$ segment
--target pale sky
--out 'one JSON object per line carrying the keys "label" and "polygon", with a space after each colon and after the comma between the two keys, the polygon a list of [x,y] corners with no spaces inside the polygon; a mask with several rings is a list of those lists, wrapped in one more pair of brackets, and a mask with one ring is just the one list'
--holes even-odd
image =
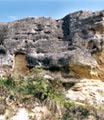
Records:
{"label": "pale sky", "polygon": [[17,19],[28,17],[38,17],[42,16],[56,18],[54,19],[59,19],[63,17],[67,14],[77,11],[82,10],[87,10],[96,11],[103,10],[104,8],[104,0],[0,0],[0,22],[11,21]]}

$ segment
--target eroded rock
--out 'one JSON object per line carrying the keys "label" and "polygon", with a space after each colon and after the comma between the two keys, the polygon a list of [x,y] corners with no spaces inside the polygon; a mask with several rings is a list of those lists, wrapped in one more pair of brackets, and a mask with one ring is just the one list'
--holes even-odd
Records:
{"label": "eroded rock", "polygon": [[[94,12],[84,11],[80,11],[65,16],[64,18],[57,20],[55,20],[51,18],[39,17],[41,18],[27,18],[6,23],[7,24],[0,24],[1,25],[1,29],[0,30],[4,30],[4,34],[1,33],[1,36],[3,36],[3,39],[1,43],[5,48],[7,51],[6,57],[4,58],[3,63],[4,66],[9,66],[9,68],[13,68],[14,62],[15,61],[16,63],[19,61],[16,58],[16,53],[24,54],[26,59],[26,69],[27,71],[27,67],[32,68],[38,65],[42,67],[42,68],[49,69],[55,67],[60,68],[64,66],[67,66],[71,68],[70,66],[76,66],[84,67],[85,74],[89,75],[84,75],[88,78],[90,78],[86,76],[91,76],[92,79],[94,75],[92,71],[97,69],[102,66],[99,65],[98,58],[96,58],[96,53],[100,54],[103,49],[104,43],[104,38],[103,40],[104,32],[104,11]],[[102,74],[101,70],[100,72],[98,72],[98,76],[97,78],[95,74],[95,79],[101,78],[102,79],[99,74]],[[80,70],[75,70],[79,72],[74,74],[80,78],[82,77],[77,75],[81,72],[78,71]],[[74,72],[71,69],[70,70],[70,72]],[[86,73],[86,71],[90,72]],[[17,60],[17,62],[16,62],[15,59]]]}
{"label": "eroded rock", "polygon": [[78,101],[85,104],[93,105],[97,105],[97,107],[102,106],[104,106],[104,93],[103,95],[104,91],[104,84],[103,82],[99,80],[87,79],[82,79],[84,80],[80,80],[80,82],[75,84],[75,85],[71,87],[72,88],[68,90],[65,96],[67,96],[65,97],[71,100]]}

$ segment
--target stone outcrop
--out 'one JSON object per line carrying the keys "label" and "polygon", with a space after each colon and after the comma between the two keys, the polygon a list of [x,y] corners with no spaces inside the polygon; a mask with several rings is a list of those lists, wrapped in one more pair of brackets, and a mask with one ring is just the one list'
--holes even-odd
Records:
{"label": "stone outcrop", "polygon": [[[87,11],[80,11],[67,15],[61,19],[57,20],[50,18],[41,17],[39,18],[26,18],[6,23],[0,23],[0,77],[4,76],[9,73],[11,74],[15,73],[20,75],[21,79],[20,81],[28,81],[28,75],[23,77],[21,76],[27,73],[31,75],[30,82],[36,71],[32,71],[34,67],[39,68],[41,67],[43,71],[39,73],[39,77],[43,76],[42,80],[47,80],[47,83],[54,83],[55,78],[59,78],[61,86],[61,92],[65,98],[65,99],[74,101],[79,104],[84,105],[93,106],[103,108],[104,104],[104,83],[103,85],[104,79],[104,11],[93,12]],[[41,120],[45,115],[44,119],[51,114],[53,116],[51,112],[47,111],[48,110],[45,105],[37,107],[34,103],[30,105],[35,105],[33,111],[27,111],[26,106],[21,105],[17,100],[16,106],[10,102],[8,96],[9,92],[2,89],[7,87],[0,85],[0,98],[1,96],[0,102],[2,103],[0,106],[0,119],[6,120],[2,117],[8,117],[8,119],[20,119],[21,114],[25,114],[24,119],[34,119],[34,114],[37,119]],[[96,118],[91,118],[91,116],[85,120],[98,119],[99,114],[95,112],[96,114]],[[13,79],[12,76],[8,76],[9,81],[7,85],[11,83]],[[33,78],[35,86],[36,80],[38,81],[41,79],[34,79],[37,75]],[[76,110],[73,108],[71,111],[73,115]],[[77,111],[84,111],[81,109],[77,108]],[[100,120],[104,118],[100,113],[101,118],[99,117]],[[1,81],[2,84],[6,82],[2,79]],[[80,112],[75,115],[81,116]],[[11,110],[15,111],[10,115]],[[11,97],[11,100],[15,102],[15,100]],[[58,107],[58,112],[62,109]],[[57,86],[57,82],[53,85]],[[35,91],[35,87],[31,88]],[[11,108],[10,111],[6,107]],[[24,90],[21,87],[20,91]],[[16,81],[15,77],[14,79],[15,83]],[[27,118],[30,116],[32,118]],[[51,104],[49,100],[48,102]],[[28,72],[26,71],[31,70]]]}
{"label": "stone outcrop", "polygon": [[[27,18],[6,23],[1,23],[0,26],[1,27],[0,31],[5,31],[0,33],[0,36],[2,36],[1,42],[0,43],[4,46],[6,50],[6,54],[3,58],[3,66],[10,67],[8,68],[13,68],[17,59],[15,59],[16,55],[23,54],[25,55],[26,61],[23,61],[26,63],[26,67],[30,68],[34,67],[38,65],[46,69],[54,69],[52,68],[58,69],[62,67],[67,66],[70,68],[69,72],[69,76],[71,77],[82,78],[90,78],[97,79],[99,78],[104,79],[104,75],[102,74],[103,70],[102,66],[103,64],[103,56],[104,36],[104,11],[94,12],[84,11],[80,11],[65,16],[64,18],[57,20],[55,20],[51,18],[46,18],[42,17],[38,18]],[[83,74],[84,71],[84,76]]]}
{"label": "stone outcrop", "polygon": [[86,103],[90,105],[95,106],[97,105],[97,107],[102,106],[104,105],[104,93],[103,95],[104,91],[104,83],[102,81],[98,80],[86,79],[81,80],[80,82],[75,84],[72,88],[68,90],[66,94],[66,98],[67,98],[74,101],[81,102],[85,104]]}

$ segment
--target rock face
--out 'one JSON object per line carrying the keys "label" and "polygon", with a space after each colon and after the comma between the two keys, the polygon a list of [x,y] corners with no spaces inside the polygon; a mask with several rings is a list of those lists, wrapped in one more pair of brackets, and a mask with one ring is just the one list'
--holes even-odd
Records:
{"label": "rock face", "polygon": [[97,79],[99,78],[104,79],[104,75],[102,75],[103,71],[103,59],[104,33],[104,11],[96,12],[83,11],[79,11],[68,15],[61,19],[57,20],[55,20],[51,18],[46,18],[42,17],[38,18],[27,18],[7,23],[3,23],[0,25],[1,29],[0,30],[5,32],[1,33],[2,39],[0,43],[4,46],[6,50],[6,54],[3,58],[3,65],[12,68],[15,64],[16,61],[15,56],[20,54],[24,54],[27,61],[23,61],[28,65],[25,65],[29,68],[36,67],[34,66],[38,65],[46,69],[50,69],[59,68],[66,66],[68,66],[70,70],[69,71],[69,76],[71,77],[82,78],[90,78]]}
{"label": "rock face", "polygon": [[74,85],[71,89],[68,90],[66,94],[66,98],[68,98],[72,100],[81,102],[85,104],[86,103],[90,104],[88,105],[92,105],[103,106],[104,104],[104,83],[102,81],[98,80],[97,81],[95,80],[84,79],[82,80],[78,83]]}
{"label": "rock face", "polygon": [[[84,11],[80,11],[67,15],[61,19],[57,20],[50,18],[46,18],[42,17],[38,18],[27,18],[6,23],[0,23],[0,78],[7,73],[26,74],[27,70],[37,66],[37,65],[43,68],[45,72],[44,72],[44,78],[51,83],[54,78],[54,76],[62,79],[61,83],[64,91],[60,91],[64,94],[65,98],[69,99],[73,101],[94,106],[103,107],[104,105],[104,64],[104,11],[94,12]],[[24,118],[21,118],[26,120],[30,114],[25,108],[18,108],[18,110],[14,109],[15,108],[13,105],[13,110],[15,110],[16,115],[10,119],[16,120],[20,118],[21,114],[26,114]],[[0,92],[1,97],[0,101],[2,103],[0,108],[0,119],[5,119],[3,115],[6,111],[4,110],[8,109],[4,106],[7,106],[5,98],[2,97],[3,89],[2,91],[2,84],[0,87],[1,91]],[[41,120],[43,118],[42,114],[48,113],[46,108],[43,108],[38,106],[31,114],[34,112],[37,120]],[[94,118],[90,118],[85,120],[90,120]],[[8,115],[11,110],[9,110]],[[9,83],[12,80],[10,79]],[[3,85],[2,81],[0,81]],[[24,79],[25,81],[25,76]]]}

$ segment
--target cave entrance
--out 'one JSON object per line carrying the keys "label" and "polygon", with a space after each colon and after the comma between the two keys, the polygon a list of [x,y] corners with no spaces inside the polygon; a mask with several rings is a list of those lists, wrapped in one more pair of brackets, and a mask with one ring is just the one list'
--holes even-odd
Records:
{"label": "cave entrance", "polygon": [[17,74],[25,74],[28,69],[27,67],[26,56],[24,53],[16,53],[14,59],[14,72]]}

